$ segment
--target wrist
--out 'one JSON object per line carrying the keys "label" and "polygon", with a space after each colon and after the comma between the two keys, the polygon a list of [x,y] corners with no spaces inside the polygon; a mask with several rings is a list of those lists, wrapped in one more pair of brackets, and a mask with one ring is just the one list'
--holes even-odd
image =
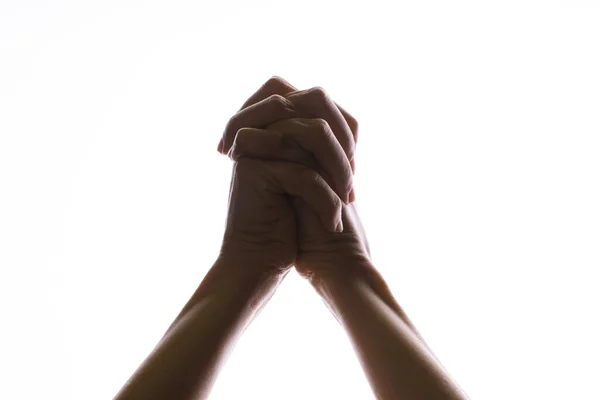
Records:
{"label": "wrist", "polygon": [[173,327],[178,325],[182,319],[187,318],[199,307],[208,303],[218,303],[223,313],[227,312],[234,317],[231,322],[246,320],[257,311],[260,307],[273,293],[281,281],[282,277],[272,274],[265,273],[264,269],[256,268],[252,264],[235,257],[230,257],[226,255],[220,255],[204,277],[196,290],[182,309],[167,332],[171,332]]}
{"label": "wrist", "polygon": [[260,303],[274,291],[285,275],[266,270],[259,265],[243,259],[233,254],[220,254],[216,261],[206,274],[195,293],[184,308],[183,313],[205,299],[217,297],[226,299],[233,304],[237,304],[244,307],[251,306]]}
{"label": "wrist", "polygon": [[394,297],[389,287],[380,273],[371,261],[367,256],[355,256],[350,258],[340,259],[334,263],[322,264],[310,269],[310,273],[303,275],[326,302],[331,304],[335,303],[335,299],[341,293],[351,292],[358,287],[366,288],[376,296],[395,312],[404,318],[404,313]]}
{"label": "wrist", "polygon": [[225,281],[229,282],[230,286],[242,291],[251,291],[258,287],[267,287],[277,285],[285,275],[285,272],[268,266],[264,261],[257,258],[250,257],[245,254],[233,252],[221,252],[218,256],[214,264],[211,268],[205,279],[214,276],[214,279],[209,279],[209,284]]}
{"label": "wrist", "polygon": [[331,254],[327,257],[322,255],[314,258],[304,257],[300,258],[296,264],[296,268],[301,276],[308,280],[310,284],[318,290],[322,286],[342,283],[346,284],[354,280],[363,280],[373,272],[375,268],[367,255],[360,253],[347,253],[343,255],[337,254]]}
{"label": "wrist", "polygon": [[294,261],[293,257],[296,253],[296,248],[289,248],[281,244],[253,244],[229,238],[222,244],[217,260],[218,263],[242,265],[247,269],[251,269],[254,273],[278,276],[288,272]]}

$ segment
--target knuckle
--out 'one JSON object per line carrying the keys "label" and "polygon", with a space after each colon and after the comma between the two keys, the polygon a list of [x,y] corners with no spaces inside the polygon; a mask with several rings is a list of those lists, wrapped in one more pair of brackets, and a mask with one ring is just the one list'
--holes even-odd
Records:
{"label": "knuckle", "polygon": [[[328,146],[327,142],[334,140],[338,140],[334,136],[328,122],[324,119],[320,118],[317,118],[312,121],[312,129],[310,130],[314,139],[323,146],[323,145]],[[324,150],[320,146],[318,150]]]}
{"label": "knuckle", "polygon": [[272,88],[278,88],[282,87],[286,85],[286,81],[282,78],[278,76],[272,76],[272,77],[268,79],[264,85],[265,87]]}
{"label": "knuckle", "polygon": [[319,135],[328,135],[330,131],[330,127],[328,123],[325,119],[321,118],[316,118],[312,121],[314,128]]}
{"label": "knuckle", "polygon": [[277,94],[271,94],[267,99],[267,101],[277,103],[284,103],[288,100],[281,95]]}
{"label": "knuckle", "polygon": [[291,109],[293,106],[290,100],[289,100],[283,96],[278,94],[274,94],[270,96],[267,99],[268,102],[274,104],[278,107],[286,108]]}
{"label": "knuckle", "polygon": [[244,135],[244,130],[245,129],[241,128],[236,131],[235,130],[235,135],[233,140],[235,144],[236,143],[239,142],[243,140],[242,137],[246,135]]}
{"label": "knuckle", "polygon": [[233,141],[233,145],[238,147],[241,148],[246,144],[248,137],[248,135],[247,130],[243,129],[239,129],[236,133]]}
{"label": "knuckle", "polygon": [[327,100],[329,97],[327,93],[324,88],[320,86],[317,86],[312,88],[307,91],[307,94],[312,97],[319,100]]}

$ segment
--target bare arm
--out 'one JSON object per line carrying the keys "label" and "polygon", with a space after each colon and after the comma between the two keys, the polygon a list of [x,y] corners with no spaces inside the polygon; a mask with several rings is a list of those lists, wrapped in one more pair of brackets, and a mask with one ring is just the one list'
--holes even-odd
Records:
{"label": "bare arm", "polygon": [[466,395],[451,379],[425,343],[401,308],[394,299],[383,279],[367,258],[363,260],[355,260],[337,268],[318,269],[325,272],[311,277],[310,282],[345,329],[350,337],[365,372],[378,399],[392,400],[407,399],[411,400],[420,399],[434,400],[439,399],[467,399]]}
{"label": "bare arm", "polygon": [[220,368],[240,334],[247,326],[257,312],[273,294],[276,287],[283,278],[283,274],[266,274],[260,269],[230,260],[218,260],[210,270],[194,294],[153,351],[117,395],[114,400],[146,399],[144,400],[160,399],[195,400],[207,398]]}
{"label": "bare arm", "polygon": [[[465,399],[466,395],[451,380],[394,298],[382,278],[369,261],[369,247],[353,201],[354,195],[343,189],[352,188],[353,158],[358,126],[356,120],[332,101],[322,88],[299,91],[284,81],[274,77],[244,104],[245,109],[232,118],[220,147],[221,152],[229,152],[232,158],[246,157],[271,160],[282,160],[304,165],[320,173],[337,191],[340,202],[349,200],[351,204],[342,206],[342,231],[329,232],[324,229],[317,215],[301,201],[293,201],[298,223],[298,252],[295,265],[298,272],[309,280],[347,331],[355,347],[364,369],[378,398],[394,400],[405,399]],[[257,100],[275,94],[265,103]],[[252,129],[236,130],[250,125]],[[262,108],[266,104],[272,107],[268,110]]]}

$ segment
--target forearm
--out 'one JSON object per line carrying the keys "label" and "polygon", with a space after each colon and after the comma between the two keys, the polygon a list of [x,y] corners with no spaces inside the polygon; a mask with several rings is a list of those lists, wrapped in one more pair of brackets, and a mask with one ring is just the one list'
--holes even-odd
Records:
{"label": "forearm", "polygon": [[348,333],[362,365],[374,391],[379,399],[465,399],[466,397],[456,384],[452,382],[392,295],[380,274],[375,270],[368,260],[361,261],[320,271],[329,271],[313,278],[311,282]]}
{"label": "forearm", "polygon": [[283,276],[279,274],[266,274],[248,265],[236,265],[240,261],[230,260],[219,260],[209,271],[196,291],[158,344],[117,396],[115,400],[160,399],[168,398],[175,400],[207,398],[220,366],[225,360],[239,335],[246,327],[256,313],[271,296]]}

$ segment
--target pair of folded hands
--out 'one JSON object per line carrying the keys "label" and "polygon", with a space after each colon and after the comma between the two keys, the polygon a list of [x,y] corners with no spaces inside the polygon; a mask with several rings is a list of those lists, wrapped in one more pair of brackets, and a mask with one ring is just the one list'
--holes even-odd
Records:
{"label": "pair of folded hands", "polygon": [[300,91],[281,78],[275,77],[270,79],[244,103],[241,109],[229,120],[217,150],[235,161],[231,184],[227,222],[220,258],[238,259],[265,272],[276,274],[285,273],[294,264],[299,273],[307,278],[317,278],[321,274],[369,258],[368,244],[354,205],[353,173],[358,124],[352,116],[339,106],[319,87]]}
{"label": "pair of folded hands", "polygon": [[383,279],[370,261],[368,245],[354,205],[353,177],[357,127],[356,120],[330,99],[321,87],[299,91],[280,78],[272,78],[257,91],[229,121],[217,149],[235,161],[231,185],[226,229],[219,257],[159,343],[115,398],[120,400],[141,399],[190,399],[207,398],[219,368],[239,336],[272,295],[292,265],[311,283],[349,335],[376,396],[382,399],[467,399],[466,395],[450,378],[396,300]]}

